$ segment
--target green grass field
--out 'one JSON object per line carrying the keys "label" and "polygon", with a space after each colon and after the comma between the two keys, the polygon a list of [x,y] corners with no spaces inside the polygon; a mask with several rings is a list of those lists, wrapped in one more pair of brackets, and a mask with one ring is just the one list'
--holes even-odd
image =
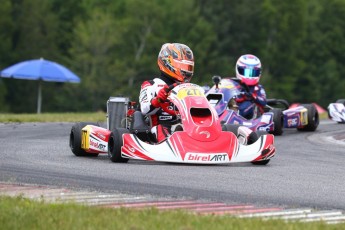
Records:
{"label": "green grass field", "polygon": [[314,223],[285,222],[281,220],[272,220],[268,221],[256,219],[243,219],[226,216],[213,216],[215,215],[204,216],[187,213],[181,210],[176,211],[162,212],[153,208],[141,210],[127,209],[125,208],[115,209],[85,206],[71,203],[67,204],[52,204],[41,201],[35,201],[20,197],[10,197],[2,196],[0,199],[0,221],[2,230],[23,229],[33,229],[38,230],[43,229],[47,229],[51,230],[56,229],[60,230],[75,229],[107,229],[150,230],[174,229],[189,230],[199,229],[212,230],[225,229],[252,230],[263,229],[267,230],[272,229],[286,230],[301,229],[305,230],[318,229],[345,229],[345,224],[329,225],[320,222]]}
{"label": "green grass field", "polygon": [[106,114],[102,112],[99,112],[95,113],[52,113],[30,114],[5,114],[0,113],[0,123],[17,122],[73,122],[84,121],[97,122],[101,121],[102,122],[106,121]]}

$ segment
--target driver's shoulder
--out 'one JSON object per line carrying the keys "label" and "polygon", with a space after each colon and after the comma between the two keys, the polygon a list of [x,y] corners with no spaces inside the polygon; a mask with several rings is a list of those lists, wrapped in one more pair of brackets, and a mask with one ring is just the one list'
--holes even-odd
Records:
{"label": "driver's shoulder", "polygon": [[155,78],[151,81],[153,81],[153,84],[159,87],[161,87],[165,85],[167,85],[167,83],[160,78]]}

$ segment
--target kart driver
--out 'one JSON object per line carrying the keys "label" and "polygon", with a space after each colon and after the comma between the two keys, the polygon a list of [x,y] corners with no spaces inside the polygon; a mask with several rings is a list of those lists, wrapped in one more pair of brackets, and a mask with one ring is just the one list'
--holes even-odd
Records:
{"label": "kart driver", "polygon": [[239,114],[247,119],[252,119],[258,115],[254,113],[257,112],[256,108],[258,108],[261,115],[264,111],[263,110],[267,103],[265,90],[264,90],[263,86],[259,84],[259,79],[260,81],[262,71],[261,64],[259,58],[255,56],[250,54],[246,54],[241,56],[237,61],[236,66],[236,77],[240,83],[239,85],[241,93],[235,99],[237,103],[239,111]]}
{"label": "kart driver", "polygon": [[162,46],[158,56],[158,66],[160,70],[160,77],[145,81],[142,84],[139,99],[140,107],[142,114],[148,116],[150,121],[151,132],[156,138],[157,142],[160,142],[166,139],[171,133],[171,127],[176,119],[176,117],[165,112],[161,109],[161,103],[167,100],[168,93],[167,92],[168,87],[177,83],[190,82],[194,71],[194,58],[192,50],[186,45],[178,43],[167,43]]}

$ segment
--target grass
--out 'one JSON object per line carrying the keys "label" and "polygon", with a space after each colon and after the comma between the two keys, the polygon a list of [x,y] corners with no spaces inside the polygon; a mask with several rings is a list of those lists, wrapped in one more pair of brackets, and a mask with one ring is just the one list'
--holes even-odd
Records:
{"label": "grass", "polygon": [[97,122],[102,121],[100,122],[106,121],[106,113],[102,112],[96,112],[94,113],[52,113],[30,114],[8,114],[0,113],[0,123],[21,122],[76,122],[80,121]]}
{"label": "grass", "polygon": [[295,229],[311,230],[318,229],[345,229],[345,224],[330,225],[320,222],[307,223],[295,222],[285,222],[281,220],[271,220],[267,221],[253,218],[247,219],[243,219],[227,216],[218,216],[212,215],[204,216],[193,214],[180,210],[176,211],[162,212],[154,208],[139,210],[123,208],[115,209],[97,207],[85,206],[72,203],[64,204],[53,204],[42,201],[36,201],[27,199],[20,196],[14,197],[0,196],[0,221],[2,230],[13,229],[33,229],[37,230],[44,229],[112,229],[144,230],[148,229],[153,230],[172,229],[191,230],[198,229],[202,230],[235,229],[266,229],[292,230]]}
{"label": "grass", "polygon": [[[106,120],[106,113],[102,112],[97,112],[91,113],[52,113],[30,114],[10,114],[0,113],[0,123],[21,122],[77,122],[81,121],[94,122],[105,122]],[[327,113],[322,113],[324,114],[320,114],[320,119],[328,119],[328,117]]]}

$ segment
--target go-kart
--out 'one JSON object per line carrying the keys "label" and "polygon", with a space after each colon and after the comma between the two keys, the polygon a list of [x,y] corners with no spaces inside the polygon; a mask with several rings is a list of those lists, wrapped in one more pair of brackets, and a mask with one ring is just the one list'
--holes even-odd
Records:
{"label": "go-kart", "polygon": [[[259,165],[266,165],[275,154],[274,135],[260,132],[255,132],[244,126],[225,124],[223,126],[215,110],[209,103],[201,86],[189,83],[184,83],[169,88],[168,102],[161,102],[161,107],[166,113],[176,115],[177,121],[172,127],[173,133],[163,141],[158,143],[150,132],[150,128],[141,112],[133,107],[133,103],[127,103],[128,99],[123,101],[129,105],[123,106],[126,111],[118,110],[114,115],[111,109],[107,108],[107,129],[93,123],[81,122],[74,124],[71,130],[69,144],[72,151],[76,156],[96,156],[100,154],[107,154],[112,162],[126,162],[131,159],[166,162],[201,164],[222,164],[244,162],[249,162]],[[116,125],[112,124],[113,116],[119,121]]]}
{"label": "go-kart", "polygon": [[[216,110],[221,120],[226,124],[239,124],[247,127],[254,131],[261,130],[276,135],[282,135],[283,131],[283,128],[296,128],[301,131],[315,131],[319,123],[319,117],[318,112],[313,104],[304,104],[294,108],[289,108],[289,103],[283,99],[268,99],[267,104],[262,110],[256,105],[254,115],[251,119],[246,119],[238,113],[238,106],[236,105],[235,98],[242,93],[240,89],[243,87],[246,89],[246,85],[242,84],[238,79],[232,78],[222,78],[218,76],[213,77],[214,86],[206,92],[206,96],[210,103]],[[248,87],[246,92],[249,92]]]}
{"label": "go-kart", "polygon": [[330,119],[337,122],[338,123],[345,123],[345,99],[339,99],[334,103],[330,103],[327,109],[328,109],[328,115],[329,119]]}

